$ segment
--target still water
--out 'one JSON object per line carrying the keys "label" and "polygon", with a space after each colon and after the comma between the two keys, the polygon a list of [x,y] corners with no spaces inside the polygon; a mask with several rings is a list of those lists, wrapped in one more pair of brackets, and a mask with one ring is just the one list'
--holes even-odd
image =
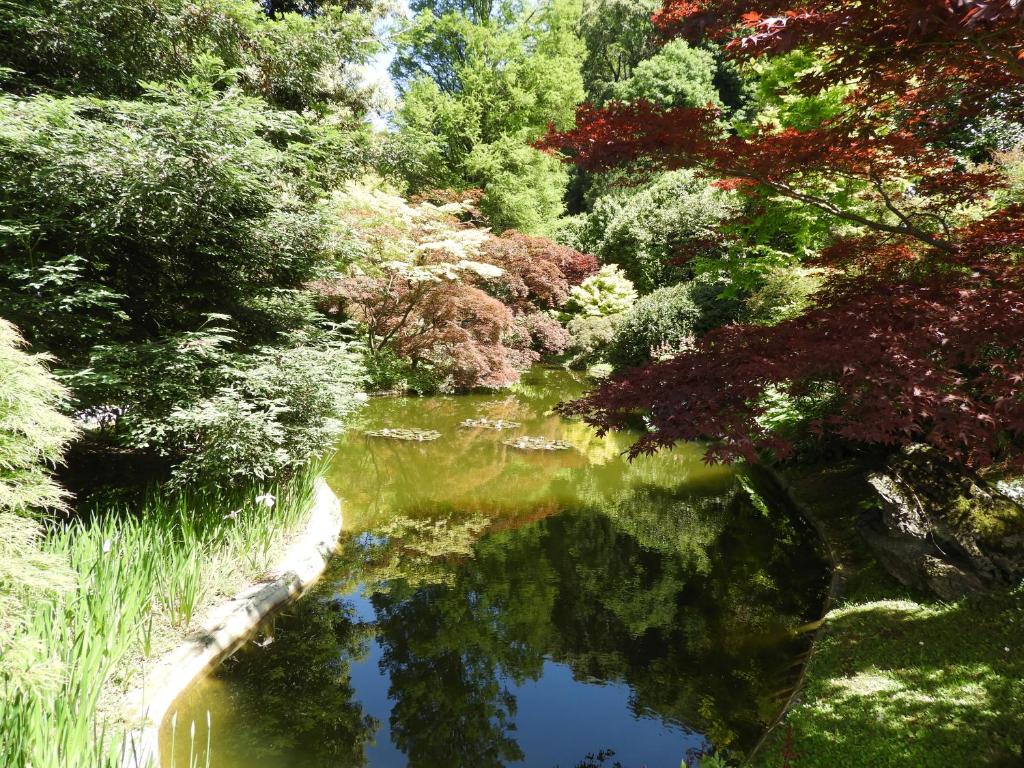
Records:
{"label": "still water", "polygon": [[[207,761],[207,714],[212,722],[210,765],[214,768],[382,768],[613,767],[677,768],[688,752],[713,744],[740,755],[757,740],[795,676],[809,637],[799,630],[819,611],[827,572],[812,535],[779,504],[767,483],[750,473],[703,463],[697,445],[629,462],[620,455],[634,437],[625,433],[601,439],[583,424],[558,418],[550,408],[582,391],[583,385],[566,371],[535,368],[512,393],[372,400],[340,446],[328,480],[342,500],[346,532],[339,552],[317,589],[268,623],[252,642],[178,700],[176,733],[167,719],[161,739],[165,765]],[[407,442],[365,435],[382,427],[439,431],[434,442]],[[569,451],[528,451],[504,445],[523,435],[569,442]],[[517,422],[520,427],[499,431],[459,425],[482,417]]]}

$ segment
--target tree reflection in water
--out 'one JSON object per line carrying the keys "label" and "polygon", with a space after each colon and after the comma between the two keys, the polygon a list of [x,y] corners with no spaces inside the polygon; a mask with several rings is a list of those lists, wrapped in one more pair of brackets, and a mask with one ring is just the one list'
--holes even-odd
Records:
{"label": "tree reflection in water", "polygon": [[[614,749],[625,765],[656,764],[649,756],[656,745],[672,757],[665,768],[676,767],[687,748],[710,742],[742,754],[757,738],[780,704],[776,695],[794,678],[793,662],[807,641],[794,632],[818,611],[826,568],[800,525],[758,496],[760,484],[729,469],[702,467],[696,448],[627,464],[610,443],[546,413],[554,399],[549,382],[515,398],[439,398],[402,413],[404,426],[438,429],[469,417],[516,418],[533,434],[568,439],[578,447],[573,456],[523,456],[500,447],[501,435],[464,433],[428,444],[404,445],[354,436],[341,447],[346,485],[338,485],[351,530],[322,587],[268,627],[275,640],[264,647],[253,645],[180,703],[181,718],[204,721],[207,706],[214,710],[214,766],[314,767],[409,765],[413,768],[494,768],[515,763],[568,768],[598,750]],[[546,723],[521,703],[539,696],[574,702],[601,721],[570,726],[567,712],[545,711]],[[376,426],[409,404],[374,402]],[[615,686],[625,691],[614,705],[593,704]],[[632,743],[609,743],[613,733],[632,733]],[[592,739],[567,758],[565,744]],[[638,721],[654,728],[639,738]]]}

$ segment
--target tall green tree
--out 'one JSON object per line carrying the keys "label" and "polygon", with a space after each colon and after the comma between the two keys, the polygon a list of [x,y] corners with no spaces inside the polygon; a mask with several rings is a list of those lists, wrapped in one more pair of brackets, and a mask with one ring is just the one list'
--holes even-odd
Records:
{"label": "tall green tree", "polygon": [[327,5],[305,13],[278,11],[270,17],[262,5],[252,0],[152,0],[141,4],[108,0],[26,0],[0,4],[0,69],[5,89],[20,91],[57,91],[132,98],[141,95],[144,81],[168,81],[195,76],[206,66],[204,56],[214,56],[226,68],[237,70],[237,82],[247,92],[281,108],[322,110],[339,105],[362,114],[370,94],[360,83],[358,70],[376,51],[371,28],[381,11],[371,4]]}
{"label": "tall green tree", "polygon": [[578,27],[579,35],[586,47],[582,70],[587,97],[590,101],[603,102],[608,98],[610,87],[632,77],[634,67],[655,51],[655,31],[650,17],[661,5],[655,0],[584,0]]}
{"label": "tall green tree", "polygon": [[547,233],[560,213],[567,174],[559,164],[528,146],[542,134],[548,124],[571,124],[575,105],[584,98],[581,72],[582,45],[574,29],[580,10],[573,0],[555,0],[523,10],[512,4],[490,6],[485,19],[482,9],[423,8],[397,35],[397,53],[392,71],[402,90],[403,99],[396,118],[399,132],[392,146],[394,164],[412,192],[439,187],[482,187],[486,193],[482,205],[497,229],[513,227],[532,233]]}

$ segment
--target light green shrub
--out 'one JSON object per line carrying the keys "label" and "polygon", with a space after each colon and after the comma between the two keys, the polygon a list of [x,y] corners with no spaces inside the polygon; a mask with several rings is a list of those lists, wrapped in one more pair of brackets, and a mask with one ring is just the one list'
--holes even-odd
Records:
{"label": "light green shrub", "polygon": [[63,506],[64,494],[54,482],[48,469],[60,461],[64,447],[77,431],[71,421],[58,411],[66,404],[67,392],[56,383],[45,367],[45,359],[25,353],[20,336],[12,325],[0,318],[0,711],[6,706],[5,698],[21,691],[32,691],[53,685],[59,679],[60,665],[45,647],[26,633],[26,613],[31,603],[48,598],[71,585],[70,571],[64,558],[42,551],[40,525],[28,515]]}
{"label": "light green shrub", "polygon": [[616,265],[604,265],[598,273],[587,278],[579,285],[572,288],[568,298],[562,309],[564,316],[581,315],[595,317],[606,317],[623,313],[633,305],[637,295],[632,283]]}
{"label": "light green shrub", "polygon": [[693,342],[701,311],[693,299],[692,283],[685,283],[658,289],[639,300],[626,314],[616,330],[607,354],[608,361],[618,369],[639,366],[649,361],[660,352],[667,353],[685,348]]}
{"label": "light green shrub", "polygon": [[689,171],[675,171],[660,175],[650,186],[639,190],[611,189],[596,199],[585,223],[574,223],[571,230],[581,250],[592,253],[604,263],[618,264],[642,294],[687,278],[691,272],[685,263],[693,259],[719,255],[720,226],[739,212],[740,205],[734,194],[715,189]]}
{"label": "light green shrub", "polygon": [[607,353],[614,338],[616,328],[624,316],[624,313],[608,316],[578,315],[569,319],[566,326],[570,336],[568,364],[573,369],[583,369],[605,363]]}

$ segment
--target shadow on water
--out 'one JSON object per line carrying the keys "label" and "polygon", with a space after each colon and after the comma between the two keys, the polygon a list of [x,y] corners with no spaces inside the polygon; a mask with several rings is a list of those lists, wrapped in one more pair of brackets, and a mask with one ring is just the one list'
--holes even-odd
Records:
{"label": "shadow on water", "polygon": [[[696,445],[629,463],[620,456],[631,435],[598,439],[587,427],[551,415],[555,402],[579,393],[581,384],[564,372],[539,369],[512,394],[373,401],[340,447],[329,479],[344,503],[347,534],[320,588],[265,626],[261,635],[179,701],[175,750],[180,765],[189,753],[189,721],[197,721],[196,742],[205,748],[206,711],[213,717],[211,764],[216,768],[241,766],[487,768],[510,765],[571,768],[608,749],[626,767],[676,768],[687,751],[711,744],[741,753],[752,745],[775,713],[808,638],[796,630],[817,615],[827,570],[808,530],[770,501],[770,494],[756,478],[730,468],[705,466]],[[443,433],[435,442],[413,443],[366,437],[361,430],[384,427],[432,429]],[[524,434],[571,442],[571,451],[531,452],[510,448],[503,441]],[[483,417],[516,421],[522,426],[509,432],[459,427],[462,420]],[[163,751],[169,756],[172,739],[165,727]]]}

